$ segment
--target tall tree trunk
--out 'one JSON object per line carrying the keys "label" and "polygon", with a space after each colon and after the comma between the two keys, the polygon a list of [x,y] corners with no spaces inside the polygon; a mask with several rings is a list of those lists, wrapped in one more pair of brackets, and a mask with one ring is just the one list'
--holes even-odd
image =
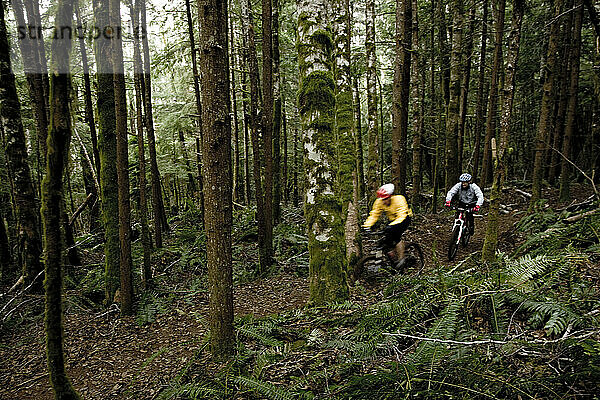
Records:
{"label": "tall tree trunk", "polygon": [[[150,159],[150,165],[152,192],[152,197],[154,220],[154,225],[157,247],[162,247],[162,232],[170,230],[166,218],[166,214],[162,194],[160,176],[158,168],[156,150],[153,116],[152,105],[152,95],[150,65],[150,57],[147,34],[143,34],[142,38],[144,77],[144,113],[146,118],[145,125],[147,134]],[[146,13],[146,4],[144,0],[141,4],[141,16],[140,21],[143,32],[147,32]]]}
{"label": "tall tree trunk", "polygon": [[17,25],[21,27],[27,27],[28,31],[28,38],[25,40],[18,40],[23,62],[24,69],[29,91],[31,106],[34,117],[37,135],[37,141],[40,157],[38,161],[44,167],[47,150],[46,140],[48,129],[47,100],[47,90],[44,94],[43,79],[44,72],[39,55],[38,43],[41,39],[40,35],[42,34],[41,25],[37,25],[33,9],[33,4],[32,0],[26,0],[25,6],[28,12],[28,22],[25,21],[24,10],[24,6],[21,0],[12,0],[13,9]]}
{"label": "tall tree trunk", "polygon": [[39,212],[29,166],[27,162],[27,155],[26,140],[22,123],[20,106],[15,83],[15,77],[11,69],[10,50],[4,17],[5,11],[3,2],[1,6],[0,37],[0,117],[5,137],[5,151],[8,168],[12,176],[12,185],[14,213],[16,217],[18,237],[18,255],[22,268],[25,287],[33,283],[34,292],[40,292],[42,288],[43,277],[40,276],[44,268],[40,260],[42,245],[38,222],[39,218]]}
{"label": "tall tree trunk", "polygon": [[[569,158],[571,151],[571,143],[576,125],[578,85],[580,66],[581,38],[583,11],[583,7],[580,0],[578,0],[574,23],[570,54],[571,72],[569,90],[569,97],[567,111],[567,116],[565,130],[565,136],[563,141],[562,152],[565,157]],[[570,197],[570,165],[563,157],[561,165],[560,186],[560,192],[559,197],[561,201],[568,201]]]}
{"label": "tall tree trunk", "polygon": [[524,10],[524,0],[515,0],[513,4],[513,9],[511,31],[508,41],[508,51],[506,63],[506,79],[503,88],[503,97],[502,113],[500,133],[500,139],[497,150],[497,167],[494,174],[494,179],[490,199],[490,210],[488,214],[488,221],[485,240],[482,251],[482,260],[490,262],[494,260],[497,248],[498,236],[499,208],[502,190],[506,174],[507,160],[511,124],[517,65],[520,44],[521,28]]}
{"label": "tall tree trunk", "polygon": [[264,167],[264,202],[265,234],[265,251],[267,258],[268,265],[272,264],[273,250],[273,178],[274,174],[273,163],[273,114],[274,108],[273,85],[273,64],[272,41],[272,5],[271,0],[262,0],[262,67],[263,91],[262,114],[262,128]]}
{"label": "tall tree trunk", "polygon": [[197,54],[196,50],[191,8],[190,4],[190,0],[186,0],[186,13],[188,28],[188,33],[190,42],[192,66],[194,90],[197,115],[197,119],[196,152],[198,168],[198,188],[200,200],[200,207],[201,221],[203,221],[204,209],[203,182],[201,173],[202,153],[200,146],[200,142],[202,141],[202,110],[198,68],[197,63]]}
{"label": "tall tree trunk", "polygon": [[335,84],[332,73],[331,52],[334,47],[329,24],[332,4],[328,1],[301,0],[298,4],[298,59],[300,67],[300,80],[298,100],[303,132],[306,177],[305,202],[304,207],[307,226],[309,255],[310,303],[317,305],[332,302],[338,302],[347,299],[349,294],[344,269],[345,264],[343,226],[339,196],[332,184],[332,178],[335,174],[336,156],[335,145],[331,138],[334,133],[332,128],[335,115]]}
{"label": "tall tree trunk", "polygon": [[299,197],[298,174],[299,165],[298,154],[298,128],[294,128],[294,160],[293,183],[293,203],[294,207],[298,207],[299,201]]}
{"label": "tall tree trunk", "polygon": [[458,138],[458,166],[461,170],[465,167],[463,163],[465,127],[468,108],[468,97],[471,78],[471,72],[475,27],[475,7],[472,7],[470,11],[469,26],[469,31],[466,37],[466,42],[463,47],[463,58],[461,76],[460,100],[459,113]]}
{"label": "tall tree trunk", "polygon": [[540,109],[540,115],[535,142],[535,153],[532,183],[532,196],[530,200],[530,210],[532,210],[535,204],[541,197],[542,182],[544,167],[543,163],[544,157],[544,152],[547,148],[547,143],[552,128],[551,123],[553,108],[553,93],[555,82],[555,65],[557,61],[557,56],[558,46],[560,39],[560,23],[561,19],[559,18],[564,0],[554,0],[554,18],[550,25],[546,63],[544,67],[545,73],[545,78],[543,86],[543,91]]}
{"label": "tall tree trunk", "polygon": [[0,283],[8,283],[7,276],[9,272],[12,259],[10,249],[10,244],[3,215],[0,211]]}
{"label": "tall tree trunk", "polygon": [[349,0],[336,0],[333,5],[334,9],[333,27],[334,31],[334,63],[333,68],[335,84],[335,116],[336,142],[333,146],[337,148],[338,161],[337,178],[337,190],[341,204],[341,217],[344,224],[344,233],[346,253],[345,267],[346,271],[351,270],[360,257],[359,226],[358,206],[355,201],[354,196],[357,176],[354,172],[356,167],[356,155],[354,131],[353,99],[351,69],[350,27],[348,23]]}
{"label": "tall tree trunk", "polygon": [[412,0],[412,47],[414,51],[414,60],[412,63],[413,75],[417,79],[417,83],[412,87],[412,97],[417,101],[417,107],[414,114],[413,122],[412,177],[412,194],[411,199],[412,207],[416,207],[419,203],[419,196],[421,192],[422,179],[421,176],[422,172],[421,163],[422,156],[421,141],[424,130],[425,83],[422,59],[420,56],[418,14],[418,5],[417,0]]}
{"label": "tall tree trunk", "polygon": [[354,92],[355,120],[356,122],[355,137],[357,153],[357,164],[358,196],[361,200],[365,195],[365,182],[364,159],[364,151],[363,147],[361,105],[360,94],[358,84],[359,78],[355,76],[353,80]]}
{"label": "tall tree trunk", "polygon": [[240,194],[243,190],[243,185],[241,185],[240,155],[239,144],[239,129],[237,105],[237,95],[235,78],[236,58],[235,36],[234,35],[233,17],[230,14],[229,19],[230,41],[230,70],[231,76],[230,80],[232,104],[233,122],[233,197],[234,201],[240,201]]}
{"label": "tall tree trunk", "polygon": [[[243,0],[241,4],[242,8],[243,27],[247,42],[246,53],[246,58],[249,72],[250,82],[250,119],[251,135],[253,155],[253,175],[255,187],[255,196],[257,207],[256,217],[258,229],[259,262],[258,273],[260,274],[265,272],[271,264],[271,247],[269,244],[269,233],[268,235],[270,217],[267,217],[267,203],[271,202],[270,197],[266,197],[266,186],[262,180],[263,175],[262,168],[263,161],[261,155],[260,130],[265,127],[260,122],[258,118],[259,86],[259,75],[254,32],[254,26],[251,11],[251,4],[249,0]],[[267,143],[263,140],[262,147]]]}
{"label": "tall tree trunk", "polygon": [[464,9],[463,0],[453,0],[452,5],[453,24],[452,31],[452,48],[450,64],[450,100],[448,104],[446,124],[445,141],[445,187],[448,189],[456,183],[460,174],[460,166],[458,163],[458,158],[459,111],[461,80],[461,73],[464,20]]}
{"label": "tall tree trunk", "polygon": [[[93,163],[94,173],[95,177],[100,177],[100,158],[98,148],[98,142],[94,118],[94,114],[91,91],[90,75],[85,42],[83,35],[79,35],[79,47],[82,63],[84,79],[84,91],[85,113],[85,118],[89,128],[92,145]],[[99,201],[94,201],[90,209],[90,231],[95,232],[99,227]],[[75,2],[74,6],[77,26],[83,26],[80,17],[79,3]],[[89,193],[92,193],[98,200],[99,196],[96,184],[92,184],[87,187],[89,187]]]}
{"label": "tall tree trunk", "polygon": [[[46,176],[43,183],[42,196],[42,209],[44,232],[44,248],[46,271],[45,287],[46,291],[45,302],[45,321],[47,361],[51,384],[57,399],[79,399],[79,396],[72,386],[65,372],[63,343],[64,331],[62,321],[63,317],[62,302],[62,288],[63,274],[62,265],[63,241],[61,237],[61,211],[64,170],[68,157],[71,134],[71,119],[69,107],[70,63],[71,38],[55,39],[52,44],[52,69],[50,89],[50,128],[48,136],[48,150]],[[61,27],[72,26],[73,0],[59,0],[57,8],[56,25]]]}
{"label": "tall tree trunk", "polygon": [[[105,237],[104,251],[105,257],[105,302],[111,303],[120,284],[120,270],[119,265],[120,261],[118,192],[116,128],[115,109],[115,97],[113,79],[113,71],[111,63],[112,53],[110,41],[100,37],[94,45],[97,69],[97,86],[98,132],[98,144],[100,160],[100,182],[102,201],[102,215]],[[109,0],[95,0],[94,5],[94,13],[97,26],[109,26]]]}
{"label": "tall tree trunk", "polygon": [[367,106],[368,110],[367,129],[368,144],[367,181],[367,187],[372,197],[378,187],[380,182],[378,175],[379,171],[379,140],[378,117],[377,78],[376,52],[375,37],[375,11],[374,0],[366,0],[366,32],[365,41],[367,64],[366,75],[367,73]]}
{"label": "tall tree trunk", "polygon": [[484,144],[483,159],[483,168],[481,178],[481,185],[482,189],[485,187],[492,173],[491,144],[491,139],[495,137],[498,99],[498,90],[502,65],[502,55],[503,37],[505,13],[506,0],[496,0],[493,4],[493,8],[495,23],[495,33],[494,56],[493,66],[489,93],[488,108],[488,112],[486,124],[486,132]]}
{"label": "tall tree trunk", "polygon": [[[120,264],[120,287],[121,313],[125,315],[133,314],[133,295],[131,245],[131,213],[130,198],[128,146],[127,116],[126,93],[124,71],[122,41],[120,35],[116,35],[111,39],[112,45],[113,81],[115,97],[115,112],[116,124],[117,164],[118,196],[119,218]],[[117,32],[121,31],[120,0],[110,0],[110,18],[111,26],[116,27]]]}
{"label": "tall tree trunk", "polygon": [[274,108],[273,131],[273,220],[275,225],[279,224],[281,217],[281,199],[282,187],[281,158],[281,136],[282,112],[280,62],[279,37],[279,0],[273,0],[272,28],[273,62],[273,84]]}
{"label": "tall tree trunk", "polygon": [[[286,114],[285,101],[282,97],[282,121],[283,143],[283,161],[282,180],[283,196],[284,202],[286,206],[289,200],[289,180],[288,176],[289,170],[288,141],[287,118]],[[283,76],[280,81],[284,82]]]}
{"label": "tall tree trunk", "polygon": [[227,16],[227,0],[198,0],[201,51],[203,55],[200,66],[202,76],[203,126],[203,153],[205,157],[203,168],[206,201],[205,224],[207,236],[207,259],[209,286],[209,324],[211,333],[210,344],[213,355],[220,358],[230,356],[234,351],[233,313],[233,289],[231,259],[232,193],[231,158],[231,131],[228,71]]}
{"label": "tall tree trunk", "polygon": [[[139,217],[142,231],[141,236],[143,252],[142,275],[142,282],[145,290],[148,290],[152,285],[151,252],[151,241],[147,215],[148,215],[147,205],[146,184],[146,164],[144,144],[144,123],[142,111],[143,106],[142,102],[144,84],[143,81],[143,73],[139,39],[140,32],[139,17],[141,6],[141,0],[135,0],[135,4],[131,4],[131,8],[132,24],[134,28],[134,82],[136,113],[137,143],[138,147],[139,174],[138,178],[139,192]],[[189,10],[189,0],[185,2]]]}
{"label": "tall tree trunk", "polygon": [[396,22],[395,57],[392,112],[393,127],[392,134],[392,183],[397,184],[397,193],[406,194],[407,137],[408,125],[408,115],[410,95],[410,78],[412,43],[412,0],[396,0]]}
{"label": "tall tree trunk", "polygon": [[487,96],[485,96],[485,80],[487,44],[488,0],[483,0],[482,6],[483,12],[481,27],[482,31],[481,36],[481,46],[479,62],[478,90],[477,94],[476,111],[474,136],[475,134],[475,141],[473,155],[473,168],[472,172],[473,180],[478,182],[479,164],[480,156],[481,138],[484,133],[484,129],[485,111],[487,107]]}

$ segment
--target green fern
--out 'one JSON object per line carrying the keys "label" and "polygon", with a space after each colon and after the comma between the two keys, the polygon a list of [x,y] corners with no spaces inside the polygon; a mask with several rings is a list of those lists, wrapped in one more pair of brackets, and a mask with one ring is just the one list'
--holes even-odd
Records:
{"label": "green fern", "polygon": [[250,390],[258,394],[263,398],[274,400],[295,400],[298,396],[287,391],[270,383],[251,378],[240,376],[234,378],[235,383],[245,389]]}
{"label": "green fern", "polygon": [[231,395],[227,388],[214,388],[210,382],[198,382],[196,383],[188,383],[179,385],[179,386],[170,388],[161,393],[158,397],[158,399],[163,400],[175,399],[176,398],[183,397],[194,400],[199,399],[222,399],[227,398]]}

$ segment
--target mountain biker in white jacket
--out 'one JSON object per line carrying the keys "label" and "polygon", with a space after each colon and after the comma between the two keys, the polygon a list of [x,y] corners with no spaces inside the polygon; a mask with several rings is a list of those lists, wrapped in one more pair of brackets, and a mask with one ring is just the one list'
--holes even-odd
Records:
{"label": "mountain biker in white jacket", "polygon": [[463,173],[459,178],[460,182],[454,185],[447,193],[445,206],[450,207],[452,199],[456,196],[458,196],[458,207],[467,209],[466,216],[467,224],[469,228],[470,235],[473,235],[474,229],[474,221],[473,212],[478,212],[484,201],[484,196],[479,186],[472,182],[472,176],[467,173]]}

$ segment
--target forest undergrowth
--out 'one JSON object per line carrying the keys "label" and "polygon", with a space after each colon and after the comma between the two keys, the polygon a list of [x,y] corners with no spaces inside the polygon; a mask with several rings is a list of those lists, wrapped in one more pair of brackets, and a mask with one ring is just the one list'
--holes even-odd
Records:
{"label": "forest undergrowth", "polygon": [[[115,304],[107,309],[102,305],[103,285],[101,246],[94,235],[79,237],[85,267],[71,269],[65,290],[68,366],[76,386],[85,382],[88,398],[231,399],[351,399],[448,398],[595,399],[600,376],[600,212],[571,223],[564,222],[571,214],[542,205],[538,212],[524,216],[504,238],[520,236],[519,245],[499,254],[495,263],[482,264],[476,251],[458,263],[446,264],[442,248],[434,258],[429,248],[426,269],[420,276],[380,276],[355,282],[349,302],[317,308],[306,307],[308,266],[307,242],[300,209],[284,208],[283,221],[275,230],[276,267],[262,276],[255,276],[257,258],[255,217],[250,207],[235,212],[233,232],[236,346],[234,359],[224,364],[213,362],[207,350],[207,293],[205,245],[197,210],[192,207],[170,221],[173,229],[166,246],[153,252],[155,287],[139,296],[135,318],[122,319]],[[43,367],[42,298],[23,296],[27,303],[9,315],[1,314],[3,338],[0,347],[9,369],[0,374],[17,387],[8,398],[46,398],[49,393]],[[139,240],[133,245],[134,265],[138,265],[142,255]],[[440,219],[430,218],[420,224],[440,224]],[[108,359],[103,355],[112,349],[117,353]],[[119,361],[120,350],[131,358]]]}

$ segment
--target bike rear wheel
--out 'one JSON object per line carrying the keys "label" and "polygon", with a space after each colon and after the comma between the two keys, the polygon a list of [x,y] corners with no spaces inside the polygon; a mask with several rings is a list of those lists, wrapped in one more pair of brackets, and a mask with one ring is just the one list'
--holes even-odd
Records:
{"label": "bike rear wheel", "polygon": [[453,231],[449,242],[448,249],[448,258],[451,262],[454,259],[457,253],[459,245],[458,240],[458,239],[460,232],[460,226],[456,226]]}
{"label": "bike rear wheel", "polygon": [[468,244],[471,237],[470,231],[468,227],[465,227],[462,234],[461,240],[463,247],[467,247]]}

